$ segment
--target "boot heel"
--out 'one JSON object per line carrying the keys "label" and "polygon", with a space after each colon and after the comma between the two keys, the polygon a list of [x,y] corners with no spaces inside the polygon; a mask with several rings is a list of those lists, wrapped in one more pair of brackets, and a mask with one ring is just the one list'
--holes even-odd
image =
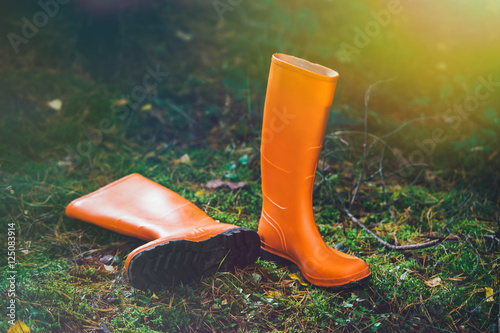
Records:
{"label": "boot heel", "polygon": [[274,254],[265,250],[261,248],[260,251],[260,257],[265,260],[268,261],[272,261],[282,265],[291,266],[296,264],[289,260]]}

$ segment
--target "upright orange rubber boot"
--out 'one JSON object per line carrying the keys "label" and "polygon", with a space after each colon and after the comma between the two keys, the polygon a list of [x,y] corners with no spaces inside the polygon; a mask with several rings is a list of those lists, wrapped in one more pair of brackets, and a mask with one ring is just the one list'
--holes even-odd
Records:
{"label": "upright orange rubber boot", "polygon": [[128,277],[133,286],[140,289],[160,290],[181,282],[188,282],[212,275],[217,271],[230,271],[237,267],[243,267],[254,262],[259,255],[260,239],[255,231],[233,225],[216,222],[195,205],[174,192],[138,174],[131,174],[112,183],[94,192],[72,201],[66,208],[67,216],[89,222],[116,232],[148,241],[148,243],[134,250],[128,255],[125,266]]}
{"label": "upright orange rubber boot", "polygon": [[345,254],[327,246],[322,239],[315,223],[312,206],[312,194],[317,163],[320,153],[338,76],[336,72],[328,68],[292,56],[281,54],[273,54],[268,83],[264,111],[261,151],[261,159],[263,206],[258,232],[261,238],[261,247],[265,258],[283,258],[296,264],[309,282],[317,286],[336,287],[367,279],[371,276],[368,265],[361,259]]}

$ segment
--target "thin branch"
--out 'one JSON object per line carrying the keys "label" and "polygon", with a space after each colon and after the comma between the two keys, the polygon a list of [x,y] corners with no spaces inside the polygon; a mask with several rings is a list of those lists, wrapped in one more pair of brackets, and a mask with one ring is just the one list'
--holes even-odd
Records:
{"label": "thin branch", "polygon": [[341,204],[343,210],[350,219],[355,224],[359,227],[367,232],[385,247],[395,251],[401,251],[414,250],[426,248],[431,247],[446,241],[446,239],[438,239],[428,242],[417,244],[403,245],[397,246],[399,245],[393,245],[385,241],[378,236],[368,228],[365,225],[349,212],[349,211],[344,205],[339,193],[334,186],[333,190]]}
{"label": "thin branch", "polygon": [[487,297],[482,300],[478,305],[477,307],[472,310],[472,312],[476,312],[481,306],[483,302],[491,298],[500,293],[500,290]]}
{"label": "thin branch", "polygon": [[174,104],[167,100],[162,100],[162,102],[166,104],[168,106],[173,110],[178,113],[183,117],[189,122],[194,125],[198,127],[198,123],[191,116],[181,109]]}
{"label": "thin branch", "polygon": [[386,206],[391,215],[392,218],[395,223],[397,220],[394,213],[391,208],[387,203],[387,196],[385,188],[385,184],[383,168],[383,164],[385,153],[387,147],[387,143],[386,142],[382,151],[381,156],[379,163],[379,172],[381,180],[381,184],[383,193],[384,201],[384,206]]}
{"label": "thin branch", "polygon": [[418,180],[424,171],[424,168],[422,168],[417,175],[410,185],[409,185],[410,187],[414,185]]}
{"label": "thin branch", "polygon": [[379,137],[374,141],[370,144],[369,149],[370,149],[377,143],[385,138],[386,138],[400,131],[410,124],[417,121],[430,120],[438,119],[440,118],[436,116],[434,117],[424,117],[412,119],[407,121],[401,125],[401,126],[394,130],[384,135]]}
{"label": "thin branch", "polygon": [[377,85],[395,80],[397,78],[396,77],[386,80],[380,80],[369,86],[365,94],[364,105],[365,105],[364,124],[364,135],[363,152],[362,167],[358,182],[349,206],[349,210],[351,209],[355,201],[360,188],[363,181],[366,170],[366,160],[368,148],[367,146],[368,140],[368,106],[372,89],[374,89]]}
{"label": "thin branch", "polygon": [[349,216],[353,223],[367,232],[385,247],[386,247],[392,250],[399,251],[404,251],[422,249],[431,247],[441,243],[446,240],[438,239],[431,241],[423,243],[406,245],[393,245],[387,242],[382,239],[369,229],[346,209],[344,209],[345,213]]}
{"label": "thin branch", "polygon": [[495,242],[498,242],[500,245],[500,239],[496,237],[494,236],[496,235],[483,235],[484,238],[490,239]]}

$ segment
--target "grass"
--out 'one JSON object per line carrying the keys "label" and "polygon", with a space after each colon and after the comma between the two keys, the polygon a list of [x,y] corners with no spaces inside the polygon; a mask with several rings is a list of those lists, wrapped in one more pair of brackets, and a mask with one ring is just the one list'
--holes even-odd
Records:
{"label": "grass", "polygon": [[[428,237],[453,237],[432,248],[403,252],[391,251],[350,223],[334,193],[335,188],[345,202],[349,203],[359,175],[363,133],[356,132],[362,118],[362,90],[372,78],[363,77],[360,84],[351,77],[368,71],[346,66],[342,75],[360,97],[356,107],[344,92],[332,115],[337,131],[326,139],[314,191],[314,211],[318,227],[326,243],[364,258],[372,269],[372,281],[364,288],[336,291],[304,285],[289,275],[299,270],[260,259],[253,265],[233,273],[219,273],[196,284],[184,285],[155,294],[134,289],[128,282],[123,268],[128,253],[143,242],[64,216],[64,209],[70,201],[135,171],[174,190],[218,220],[257,230],[261,204],[259,141],[262,102],[270,55],[280,43],[282,51],[301,56],[331,41],[314,40],[322,35],[299,27],[318,27],[312,14],[302,11],[286,13],[272,0],[267,4],[255,4],[255,17],[273,16],[259,38],[251,38],[251,28],[241,27],[240,16],[228,16],[224,23],[209,25],[196,8],[164,9],[165,23],[185,17],[194,33],[204,37],[212,26],[216,41],[195,38],[191,43],[168,41],[168,46],[158,42],[154,33],[143,35],[131,28],[130,40],[140,40],[148,56],[136,63],[136,50],[127,44],[123,69],[126,84],[98,84],[72,71],[38,68],[5,71],[0,77],[0,245],[6,249],[8,224],[16,224],[16,265],[10,269],[5,255],[0,258],[0,309],[6,309],[9,301],[9,270],[16,270],[17,317],[28,325],[32,332],[93,332],[107,329],[116,332],[496,332],[499,328],[499,294],[491,302],[486,299],[486,289],[500,290],[499,246],[483,236],[497,234],[499,205],[495,185],[477,180],[492,179],[496,175],[462,167],[475,159],[460,162],[455,169],[446,168],[456,160],[420,169],[407,178],[397,176],[396,151],[388,146],[384,161],[385,187],[381,183],[379,157],[384,146],[374,146],[367,161],[367,177],[351,210],[364,224],[390,244],[414,244],[426,241]],[[135,108],[118,107],[116,103],[136,82],[142,82],[145,66],[157,60],[172,75]],[[387,139],[392,146],[412,148],[413,139],[427,137],[416,124],[415,129]],[[247,186],[234,192],[228,189],[207,190],[203,185],[213,179],[245,181]],[[370,110],[370,124],[378,134],[386,132],[389,121],[396,129],[401,123]],[[55,97],[64,100],[61,111],[50,110],[44,104]],[[338,25],[337,20],[318,10],[321,26]],[[436,156],[445,159],[457,152],[443,144]],[[210,65],[202,65],[196,55],[201,48]],[[425,283],[439,276],[442,282],[431,288]],[[297,34],[313,44],[292,43]],[[185,153],[191,158],[189,165],[178,161]],[[44,43],[42,36],[30,42],[30,47]],[[499,157],[480,155],[484,164]],[[170,65],[183,62],[187,53],[187,68]],[[112,126],[104,131],[102,120],[108,119]],[[0,331],[7,331],[8,323],[1,319]],[[308,22],[297,25],[295,15]],[[193,122],[171,105],[192,116]],[[391,91],[379,96],[399,96]],[[283,38],[281,30],[283,25],[288,27]]]}
{"label": "grass", "polygon": [[[484,302],[476,309],[485,296],[484,287],[499,289],[498,250],[492,250],[482,235],[494,232],[494,223],[459,217],[451,226],[453,233],[463,235],[460,242],[447,242],[432,248],[402,253],[388,251],[366,233],[351,226],[321,189],[315,199],[318,225],[326,242],[332,246],[342,242],[352,254],[358,254],[369,263],[373,273],[372,281],[366,288],[343,291],[332,291],[300,284],[288,275],[298,271],[293,267],[283,267],[260,259],[253,265],[234,273],[219,273],[196,284],[182,286],[156,294],[136,290],[129,285],[124,274],[124,264],[127,254],[141,242],[64,216],[64,208],[72,199],[89,192],[127,173],[138,172],[178,192],[201,207],[211,216],[222,221],[256,229],[260,212],[259,168],[256,160],[246,165],[238,164],[235,170],[239,180],[248,182],[248,186],[237,191],[204,189],[203,183],[214,178],[224,178],[230,164],[250,150],[238,151],[239,147],[217,150],[204,147],[172,147],[157,156],[141,159],[142,153],[136,151],[132,145],[127,149],[110,149],[102,147],[96,167],[84,169],[57,166],[56,161],[25,163],[15,168],[2,166],[2,229],[9,223],[15,223],[17,236],[17,287],[18,315],[34,332],[59,331],[90,331],[104,324],[113,331],[133,332],[224,331],[260,332],[265,331],[309,332],[353,330],[369,331],[472,331],[483,332],[496,327],[498,318],[498,302]],[[455,208],[464,198],[463,192],[456,190],[433,190],[421,185],[405,185],[395,189],[396,196],[393,205],[397,220],[389,222],[387,213],[376,198],[362,203],[361,209],[366,224],[388,241],[396,239],[403,244],[420,242],[422,234],[439,231],[449,219],[441,217],[442,213]],[[495,208],[474,194],[465,207],[481,214]],[[107,271],[99,260],[107,254],[112,254],[114,271]],[[424,283],[437,275],[443,282],[433,289]],[[187,152],[192,164],[178,164],[173,161]],[[7,269],[2,269],[0,284],[3,290],[7,290]],[[6,293],[2,292],[1,307],[5,308],[7,300]],[[476,251],[480,262],[475,271]],[[472,249],[463,237],[471,238]],[[7,325],[4,321],[0,329],[5,330]]]}

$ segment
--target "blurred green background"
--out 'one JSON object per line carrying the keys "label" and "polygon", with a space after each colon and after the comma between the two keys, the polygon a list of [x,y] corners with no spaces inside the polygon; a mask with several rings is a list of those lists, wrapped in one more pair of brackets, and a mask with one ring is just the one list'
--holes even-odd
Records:
{"label": "blurred green background", "polygon": [[[497,167],[500,160],[498,135],[500,116],[498,109],[500,84],[500,24],[497,18],[500,11],[498,0],[472,1],[387,1],[360,0],[347,2],[327,0],[303,1],[245,1],[124,1],[112,0],[105,2],[72,0],[65,4],[53,1],[45,10],[45,17],[38,15],[44,9],[35,2],[15,2],[1,12],[0,30],[4,36],[1,47],[0,109],[1,115],[0,154],[7,164],[19,158],[19,150],[27,160],[51,159],[60,160],[67,155],[85,155],[98,154],[103,145],[95,145],[79,154],[76,145],[99,128],[102,118],[111,118],[115,130],[104,136],[103,141],[115,139],[119,135],[148,140],[154,135],[168,141],[202,144],[210,137],[239,142],[255,142],[259,137],[267,76],[271,55],[276,52],[288,53],[332,68],[341,74],[332,110],[330,131],[351,129],[362,130],[365,92],[370,85],[380,80],[393,79],[376,87],[370,97],[368,131],[380,137],[404,125],[405,129],[387,138],[396,153],[405,178],[420,170],[421,166],[404,167],[407,163],[454,172],[465,172],[474,180],[498,186]],[[137,85],[141,86],[148,66],[168,73],[168,78],[149,91],[132,112],[113,113],[113,101],[128,98]],[[60,98],[65,103],[59,113],[47,109],[45,102]],[[151,101],[156,108],[148,116],[135,112]],[[26,22],[40,26],[31,31]],[[487,80],[489,87],[480,87]]]}

